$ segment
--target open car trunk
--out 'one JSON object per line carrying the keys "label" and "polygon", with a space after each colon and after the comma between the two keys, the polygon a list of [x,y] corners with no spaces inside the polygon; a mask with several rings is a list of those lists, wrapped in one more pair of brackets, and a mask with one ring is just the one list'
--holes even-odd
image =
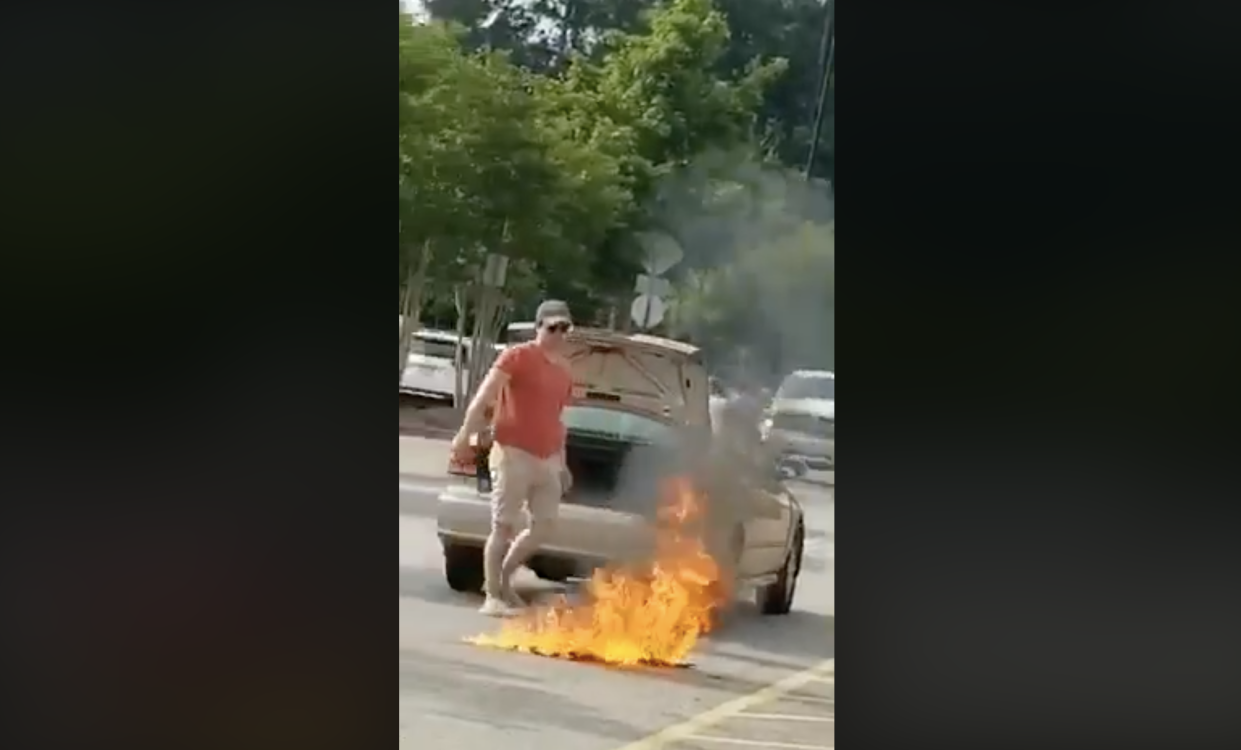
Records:
{"label": "open car trunk", "polygon": [[709,429],[709,411],[707,407],[707,378],[696,348],[679,342],[642,335],[583,328],[570,333],[568,356],[574,379],[574,406],[589,414],[577,423],[567,414],[566,460],[575,482],[565,500],[569,503],[651,516],[659,501],[661,480],[676,473],[680,453],[670,444],[669,435],[691,426]]}
{"label": "open car trunk", "polygon": [[[573,486],[564,501],[571,504],[651,516],[659,505],[661,480],[686,470],[680,432],[710,437],[707,375],[695,346],[650,336],[578,327],[568,336],[566,353],[573,375],[573,401],[566,413],[566,461],[573,476]],[[584,406],[589,418],[575,425],[568,412]],[[486,463],[478,471],[486,477]]]}
{"label": "open car trunk", "polygon": [[642,515],[652,517],[658,506],[660,483],[663,478],[672,476],[677,470],[675,452],[663,447],[570,431],[566,441],[566,462],[573,477],[573,486],[565,498],[565,503]]}

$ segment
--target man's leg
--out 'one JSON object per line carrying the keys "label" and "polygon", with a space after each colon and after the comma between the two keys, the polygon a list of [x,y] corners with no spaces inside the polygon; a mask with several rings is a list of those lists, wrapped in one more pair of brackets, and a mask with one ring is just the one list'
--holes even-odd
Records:
{"label": "man's leg", "polygon": [[[533,463],[527,501],[529,524],[513,541],[502,563],[502,576],[507,585],[516,571],[529,560],[550,535],[556,521],[562,494],[559,466],[557,461],[530,457]],[[505,596],[511,598],[515,596],[510,589]]]}
{"label": "man's leg", "polygon": [[506,579],[503,570],[503,562],[513,542],[517,525],[520,521],[522,501],[530,485],[530,473],[520,460],[515,460],[513,453],[496,445],[491,452],[492,484],[491,508],[492,512],[491,530],[484,548],[484,591],[486,598],[483,607],[484,614],[505,614],[505,609],[513,604],[505,601]]}
{"label": "man's leg", "polygon": [[494,521],[484,548],[484,563],[485,581],[484,592],[487,597],[496,598],[502,597],[504,587],[503,570],[503,562],[516,535],[515,530],[511,524]]}

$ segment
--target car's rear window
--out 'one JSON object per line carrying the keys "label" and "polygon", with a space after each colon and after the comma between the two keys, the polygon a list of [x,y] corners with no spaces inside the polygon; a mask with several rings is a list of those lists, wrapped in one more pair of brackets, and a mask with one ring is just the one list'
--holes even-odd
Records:
{"label": "car's rear window", "polygon": [[668,425],[640,415],[609,409],[585,406],[570,406],[563,411],[562,420],[568,429],[597,434],[604,434],[629,442],[668,444],[674,440],[674,429]]}

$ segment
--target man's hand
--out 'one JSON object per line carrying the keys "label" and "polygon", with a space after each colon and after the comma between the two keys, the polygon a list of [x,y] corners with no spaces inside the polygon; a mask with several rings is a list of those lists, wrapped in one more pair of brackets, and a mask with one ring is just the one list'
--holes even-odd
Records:
{"label": "man's hand", "polygon": [[[461,427],[452,440],[451,449],[454,458],[458,460],[468,460],[471,454],[469,441],[472,435],[485,428],[490,419],[488,413],[500,392],[508,384],[510,376],[496,365],[490,370],[470,404],[466,410]],[[505,355],[501,355],[502,362]]]}
{"label": "man's hand", "polygon": [[573,477],[567,466],[562,466],[560,470],[560,479],[562,495],[567,494],[571,489],[573,485]]}
{"label": "man's hand", "polygon": [[454,436],[451,442],[450,450],[453,458],[457,461],[468,461],[471,457],[470,434],[464,425]]}

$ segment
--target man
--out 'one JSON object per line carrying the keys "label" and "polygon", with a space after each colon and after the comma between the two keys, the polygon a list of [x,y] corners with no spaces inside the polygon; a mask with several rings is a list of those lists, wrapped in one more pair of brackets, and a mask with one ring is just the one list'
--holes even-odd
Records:
{"label": "man", "polygon": [[[491,616],[508,616],[525,605],[512,588],[512,576],[538,548],[556,521],[561,499],[571,481],[564,455],[565,429],[560,416],[572,397],[573,380],[566,353],[566,335],[573,326],[568,304],[551,299],[540,304],[535,317],[536,339],[507,348],[495,362],[466,411],[462,426],[452,441],[453,454],[463,458],[470,452],[469,440],[485,426],[487,409],[496,404],[493,426],[494,441],[490,456],[492,479],[492,526],[484,549],[485,601],[480,611]],[[529,521],[524,530],[516,534],[524,505]]]}

